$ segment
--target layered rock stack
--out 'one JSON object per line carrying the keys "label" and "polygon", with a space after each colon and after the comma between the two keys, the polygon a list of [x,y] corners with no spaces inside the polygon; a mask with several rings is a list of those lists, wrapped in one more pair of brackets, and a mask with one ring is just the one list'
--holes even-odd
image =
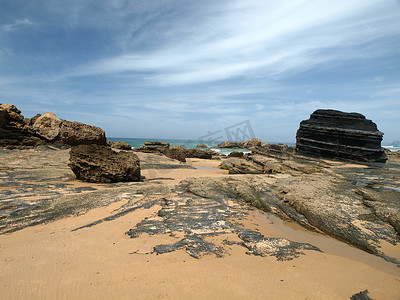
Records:
{"label": "layered rock stack", "polygon": [[370,120],[366,119],[364,115],[357,113],[348,113],[335,110],[316,110],[311,114],[310,119],[302,121],[296,135],[296,153],[303,155],[326,158],[332,158],[347,159],[368,162],[386,162],[387,157],[381,145],[383,133],[378,130],[376,124]]}

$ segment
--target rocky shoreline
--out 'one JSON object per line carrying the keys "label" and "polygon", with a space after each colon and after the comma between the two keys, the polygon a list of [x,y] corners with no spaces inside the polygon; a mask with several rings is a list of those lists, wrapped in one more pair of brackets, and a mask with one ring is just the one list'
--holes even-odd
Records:
{"label": "rocky shoreline", "polygon": [[[329,236],[382,258],[392,265],[400,267],[400,156],[398,152],[388,153],[386,162],[349,160],[348,157],[333,160],[322,155],[309,155],[292,147],[262,143],[257,138],[237,146],[250,148],[250,153],[214,159],[210,150],[186,149],[153,142],[132,150],[123,144],[115,145],[114,150],[103,141],[95,145],[73,145],[64,143],[62,127],[69,121],[59,121],[51,116],[48,128],[58,127],[59,131],[46,131],[41,127],[30,125],[36,130],[34,136],[41,141],[32,146],[25,138],[0,151],[0,236],[6,237],[42,224],[50,224],[64,219],[87,214],[92,210],[117,205],[108,215],[77,224],[69,232],[77,234],[104,224],[109,224],[147,210],[154,213],[124,227],[123,235],[131,240],[132,245],[145,237],[164,236],[165,240],[153,244],[148,252],[132,251],[132,255],[164,255],[184,251],[192,258],[201,259],[208,255],[220,258],[231,255],[232,247],[241,247],[247,255],[286,261],[325,251],[311,242],[301,242],[282,237],[271,236],[248,224],[257,212],[262,211],[301,226],[306,231],[319,236]],[[19,133],[34,132],[25,125],[13,122],[6,123],[20,128]],[[8,114],[20,114],[12,107],[6,107]],[[196,165],[213,167],[205,170],[195,169]],[[32,124],[38,124],[39,116]],[[183,178],[171,182],[175,178]]]}

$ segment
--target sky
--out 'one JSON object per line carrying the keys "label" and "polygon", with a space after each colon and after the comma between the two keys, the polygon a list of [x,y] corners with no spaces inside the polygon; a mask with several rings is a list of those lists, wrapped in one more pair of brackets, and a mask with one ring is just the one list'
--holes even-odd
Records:
{"label": "sky", "polygon": [[301,120],[307,119],[313,111],[320,108],[362,113],[377,124],[380,131],[384,132],[384,144],[400,138],[400,1],[390,0],[303,0],[263,0],[195,0],[92,0],[34,0],[0,0],[0,102],[15,104],[27,118],[50,110],[60,118],[99,126],[105,130],[108,137],[162,138],[195,139],[219,131],[223,133],[227,127],[246,121],[256,136],[266,142],[295,142],[295,136]]}

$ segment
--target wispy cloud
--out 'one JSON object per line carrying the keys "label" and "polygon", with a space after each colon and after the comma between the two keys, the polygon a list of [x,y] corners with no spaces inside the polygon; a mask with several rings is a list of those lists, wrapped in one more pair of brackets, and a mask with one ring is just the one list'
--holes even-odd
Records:
{"label": "wispy cloud", "polygon": [[260,1],[256,0],[188,0],[84,1],[42,0],[21,2],[6,0],[13,9],[0,13],[0,100],[17,104],[29,117],[37,112],[54,111],[62,117],[100,125],[111,135],[185,137],[204,134],[209,130],[219,129],[246,119],[250,119],[258,135],[269,140],[292,141],[299,122],[317,108],[330,108],[361,112],[378,123],[389,137],[394,136],[400,124],[396,117],[400,112],[398,101],[399,72],[395,66],[399,64],[400,4],[393,0],[339,0],[335,1],[305,0]]}
{"label": "wispy cloud", "polygon": [[18,19],[13,22],[9,24],[4,24],[6,25],[1,26],[1,29],[5,31],[14,31],[25,27],[26,26],[30,26],[35,24],[29,20],[30,19],[24,18],[22,19]]}
{"label": "wispy cloud", "polygon": [[388,50],[382,47],[379,52],[369,53],[363,51],[362,47],[368,43],[383,37],[400,34],[400,12],[395,2],[383,7],[380,1],[336,1],[332,2],[296,1],[263,2],[257,1],[233,1],[225,4],[222,14],[217,16],[207,15],[208,11],[204,12],[207,22],[198,26],[191,26],[180,20],[170,26],[190,28],[183,33],[177,28],[177,36],[171,36],[160,49],[144,53],[139,51],[107,58],[92,62],[66,73],[65,76],[78,76],[107,75],[119,73],[141,73],[143,79],[149,81],[153,84],[168,85],[189,84],[227,79],[239,76],[243,77],[264,76],[271,77],[301,72],[325,63],[340,60],[359,58],[365,59],[369,55],[382,55]]}

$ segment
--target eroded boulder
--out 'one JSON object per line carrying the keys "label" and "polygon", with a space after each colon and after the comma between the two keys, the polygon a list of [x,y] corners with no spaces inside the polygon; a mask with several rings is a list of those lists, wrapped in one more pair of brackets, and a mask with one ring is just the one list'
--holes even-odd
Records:
{"label": "eroded boulder", "polygon": [[107,146],[91,144],[93,145],[80,145],[72,147],[70,153],[70,161],[69,165],[77,178],[83,181],[98,183],[127,182],[140,180],[140,164],[138,156],[132,152],[116,152]]}
{"label": "eroded boulder", "polygon": [[173,147],[165,149],[162,152],[164,155],[170,158],[178,160],[182,162],[186,162],[186,158],[196,158],[207,159],[211,159],[213,155],[218,155],[218,153],[214,151],[210,150],[191,149],[187,149],[180,146],[173,146]]}
{"label": "eroded boulder", "polygon": [[105,145],[106,143],[105,131],[98,127],[77,122],[72,122],[63,120],[60,131],[60,138],[62,143],[67,144],[72,146],[79,145],[85,145],[92,144]]}
{"label": "eroded boulder", "polygon": [[125,142],[114,142],[116,143],[112,143],[111,146],[112,148],[122,150],[132,150],[132,146],[129,144]]}
{"label": "eroded boulder", "polygon": [[32,127],[39,135],[49,141],[53,141],[57,138],[59,137],[62,123],[62,120],[57,117],[54,113],[50,112],[47,112],[37,118],[36,119],[33,124]]}

